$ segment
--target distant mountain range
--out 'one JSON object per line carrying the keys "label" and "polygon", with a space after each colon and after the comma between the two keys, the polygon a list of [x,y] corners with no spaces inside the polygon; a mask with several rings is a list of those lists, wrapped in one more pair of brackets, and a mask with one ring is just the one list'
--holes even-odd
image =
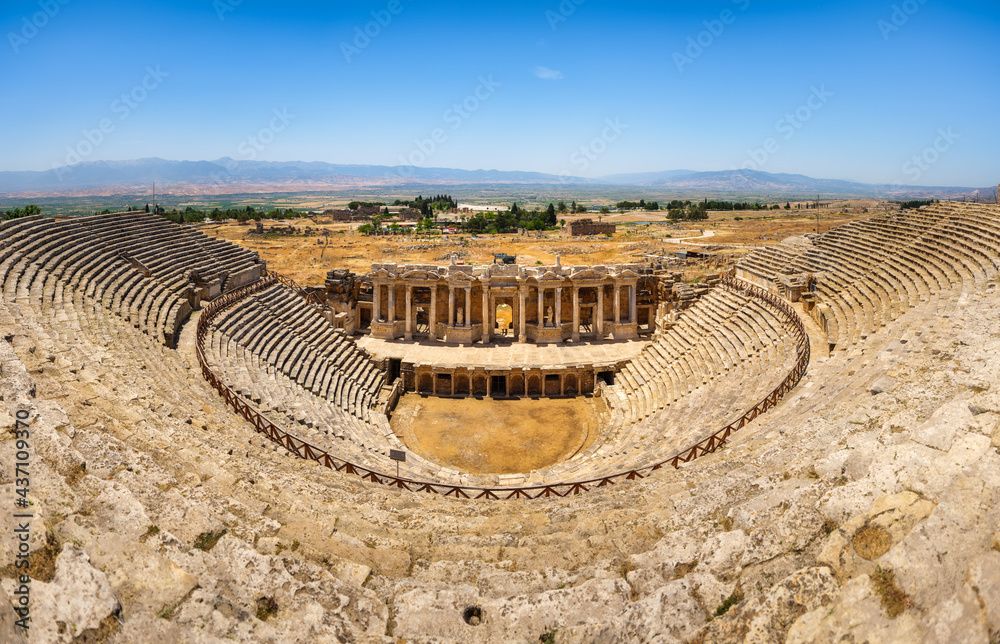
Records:
{"label": "distant mountain range", "polygon": [[134,160],[87,162],[46,171],[0,172],[0,194],[8,196],[73,196],[148,193],[155,181],[159,192],[177,195],[339,190],[358,188],[418,188],[457,186],[573,186],[635,188],[638,193],[743,197],[776,196],[870,197],[881,198],[968,198],[995,199],[996,188],[936,187],[867,184],[841,180],[819,179],[793,174],[777,174],[748,170],[701,172],[687,170],[611,175],[595,179],[519,171],[467,170],[405,166],[344,165],[319,162],[281,162],[247,161],[225,158],[214,161],[170,161],[157,158]]}

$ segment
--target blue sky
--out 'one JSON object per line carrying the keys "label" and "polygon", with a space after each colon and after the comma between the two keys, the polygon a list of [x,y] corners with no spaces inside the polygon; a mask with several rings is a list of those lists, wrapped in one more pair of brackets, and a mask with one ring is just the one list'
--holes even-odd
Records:
{"label": "blue sky", "polygon": [[0,98],[0,170],[40,170],[69,162],[157,157],[194,160],[223,158],[523,170],[589,176],[674,169],[725,170],[739,167],[869,182],[983,187],[1000,181],[1000,3],[944,0],[801,2],[734,0],[703,2],[631,2],[600,0],[473,2],[390,0],[325,3],[290,0],[146,0],[140,3],[99,0],[5,0],[0,7],[0,74],[6,90]]}

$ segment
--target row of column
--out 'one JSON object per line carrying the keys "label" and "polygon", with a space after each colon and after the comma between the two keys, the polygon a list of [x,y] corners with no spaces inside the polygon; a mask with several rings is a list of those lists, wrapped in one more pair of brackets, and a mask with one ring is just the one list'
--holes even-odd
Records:
{"label": "row of column", "polygon": [[[538,311],[536,323],[539,327],[560,328],[562,323],[562,286],[544,288],[538,286]],[[468,328],[472,327],[471,310],[471,285],[464,287],[465,301],[462,324],[457,324],[456,297],[455,291],[462,287],[449,286],[449,310],[448,327]],[[635,285],[614,286],[614,321],[616,325],[621,324],[621,288],[629,288],[629,323],[637,322],[637,297]],[[518,291],[519,317],[519,342],[526,342],[526,302],[528,294],[528,286],[521,286]],[[492,337],[493,304],[489,288],[483,288],[483,319],[488,338]],[[405,288],[406,321],[405,339],[412,339],[413,326],[412,303],[413,285],[407,284]],[[573,286],[573,340],[579,340],[580,308],[580,289],[589,287]],[[597,334],[603,334],[604,287],[597,287]],[[431,287],[430,335],[433,340],[436,335],[435,328],[437,317],[437,287]],[[388,285],[388,323],[395,323],[395,285]],[[547,291],[554,291],[553,324],[546,325],[545,295]],[[377,320],[381,321],[381,284],[373,292],[373,308]]]}
{"label": "row of column", "polygon": [[[449,286],[449,326],[468,328],[472,326],[470,311],[471,311],[471,285],[464,288],[465,294],[465,304],[462,324],[457,324],[457,317],[455,292],[457,287]],[[413,325],[412,299],[413,285],[407,284],[405,288],[405,323],[406,321],[405,336],[407,340],[412,339]],[[431,287],[430,335],[432,339],[436,336],[435,327],[437,316],[437,287]],[[387,322],[395,323],[395,285],[387,285],[388,295],[387,301],[388,317]],[[381,321],[381,284],[373,291],[373,308],[377,320]]]}

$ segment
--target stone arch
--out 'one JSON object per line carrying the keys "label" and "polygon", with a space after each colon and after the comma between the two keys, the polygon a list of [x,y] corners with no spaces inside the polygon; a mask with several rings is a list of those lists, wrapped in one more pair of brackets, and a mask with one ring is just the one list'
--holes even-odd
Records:
{"label": "stone arch", "polygon": [[418,392],[425,394],[433,394],[433,374],[429,372],[423,372],[419,376]]}
{"label": "stone arch", "polygon": [[579,391],[578,379],[576,374],[570,373],[565,375],[563,385],[563,393],[567,395],[576,395]]}
{"label": "stone arch", "polygon": [[485,374],[478,373],[473,376],[473,381],[472,394],[478,396],[485,396],[487,393],[487,383]]}

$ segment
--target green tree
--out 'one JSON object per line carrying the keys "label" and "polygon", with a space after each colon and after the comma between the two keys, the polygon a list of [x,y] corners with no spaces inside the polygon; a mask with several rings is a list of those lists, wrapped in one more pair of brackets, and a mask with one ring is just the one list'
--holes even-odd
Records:
{"label": "green tree", "polygon": [[568,209],[567,206],[564,201],[559,201],[556,208],[559,213],[562,214],[566,213]]}
{"label": "green tree", "polygon": [[36,205],[29,205],[22,208],[15,208],[13,211],[9,210],[4,213],[2,219],[7,220],[35,216],[41,214],[41,209]]}
{"label": "green tree", "polygon": [[545,223],[549,226],[555,226],[557,222],[557,219],[555,207],[551,202],[547,207],[546,214]]}

